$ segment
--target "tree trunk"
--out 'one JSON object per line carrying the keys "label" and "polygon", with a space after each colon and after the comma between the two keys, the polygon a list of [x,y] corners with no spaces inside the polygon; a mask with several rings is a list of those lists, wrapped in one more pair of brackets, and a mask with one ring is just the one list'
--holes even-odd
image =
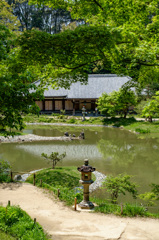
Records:
{"label": "tree trunk", "polygon": [[53,170],[55,168],[55,164],[53,160]]}
{"label": "tree trunk", "polygon": [[127,112],[124,112],[124,118],[126,118],[127,114]]}
{"label": "tree trunk", "polygon": [[152,116],[149,116],[148,121],[151,122],[152,122]]}

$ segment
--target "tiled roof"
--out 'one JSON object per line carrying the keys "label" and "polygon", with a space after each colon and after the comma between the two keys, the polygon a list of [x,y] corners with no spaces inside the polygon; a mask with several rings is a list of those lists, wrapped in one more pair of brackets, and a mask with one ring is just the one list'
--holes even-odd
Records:
{"label": "tiled roof", "polygon": [[83,85],[79,82],[73,83],[70,87],[70,89],[59,88],[58,90],[54,89],[50,87],[46,90],[44,92],[44,96],[48,98],[51,97],[64,97],[70,99],[95,99],[99,98],[102,94],[104,92],[108,93],[108,94],[115,90],[118,91],[122,86],[124,84],[130,80],[130,78],[126,76],[118,76],[114,74],[92,74],[88,76],[88,83],[87,85]]}

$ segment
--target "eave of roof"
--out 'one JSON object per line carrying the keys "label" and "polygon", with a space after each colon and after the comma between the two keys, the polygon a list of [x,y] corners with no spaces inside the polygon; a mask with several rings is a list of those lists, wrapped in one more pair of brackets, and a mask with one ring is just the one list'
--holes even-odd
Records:
{"label": "eave of roof", "polygon": [[[120,76],[113,74],[90,74],[88,77],[88,83],[86,84],[82,84],[79,82],[73,83],[70,87],[70,89],[60,88],[58,90],[54,89],[49,86],[47,91],[46,89],[44,92],[44,97],[49,98],[57,98],[78,99],[95,99],[99,98],[102,94],[104,92],[108,93],[108,94],[115,90],[116,91],[118,91],[122,86],[123,85],[130,80],[130,77],[124,76]],[[35,84],[39,85],[39,80]]]}

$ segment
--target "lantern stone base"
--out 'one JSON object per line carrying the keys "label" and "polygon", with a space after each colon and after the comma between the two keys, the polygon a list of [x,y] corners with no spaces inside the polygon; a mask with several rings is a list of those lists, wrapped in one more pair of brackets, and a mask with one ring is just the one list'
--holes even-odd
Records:
{"label": "lantern stone base", "polygon": [[83,201],[77,205],[82,209],[90,209],[94,208],[94,204],[91,202],[89,201],[85,202],[87,201]]}

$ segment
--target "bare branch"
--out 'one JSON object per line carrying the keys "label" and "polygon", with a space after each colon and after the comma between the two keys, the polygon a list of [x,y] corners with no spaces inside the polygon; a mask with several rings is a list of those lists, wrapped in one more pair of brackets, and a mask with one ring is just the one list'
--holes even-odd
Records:
{"label": "bare branch", "polygon": [[104,8],[95,0],[93,0],[94,3],[99,7],[100,7],[101,10],[104,11]]}

